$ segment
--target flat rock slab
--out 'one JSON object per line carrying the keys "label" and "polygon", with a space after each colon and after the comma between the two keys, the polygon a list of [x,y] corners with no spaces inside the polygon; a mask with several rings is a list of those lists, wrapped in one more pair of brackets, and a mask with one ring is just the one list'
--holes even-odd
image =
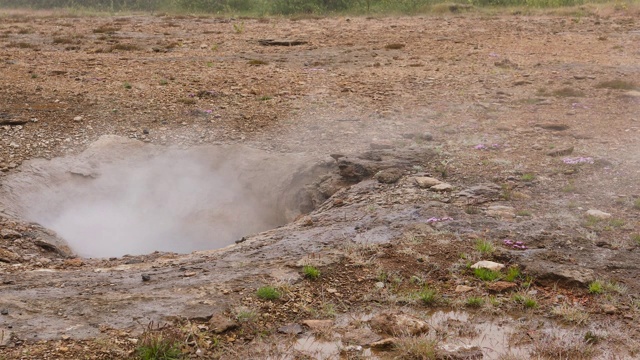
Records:
{"label": "flat rock slab", "polygon": [[486,261],[480,261],[476,263],[471,266],[472,269],[483,268],[488,269],[494,271],[498,271],[504,268],[505,266],[504,264],[496,263],[497,262],[488,261],[484,260]]}

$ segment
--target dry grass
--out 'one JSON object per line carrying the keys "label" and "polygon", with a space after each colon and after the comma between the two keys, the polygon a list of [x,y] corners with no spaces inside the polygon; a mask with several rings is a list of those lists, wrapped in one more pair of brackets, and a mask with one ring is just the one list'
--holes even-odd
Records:
{"label": "dry grass", "polygon": [[603,81],[596,85],[596,88],[606,88],[610,89],[627,90],[632,90],[637,88],[637,85],[635,83],[628,81],[617,79],[618,80]]}
{"label": "dry grass", "polygon": [[568,335],[560,336],[556,334],[544,334],[534,342],[531,357],[536,359],[561,360],[587,360],[592,359],[596,356],[598,352],[596,348],[581,337],[576,335]]}
{"label": "dry grass", "polygon": [[110,49],[112,51],[116,50],[125,51],[135,51],[140,50],[140,47],[134,44],[126,44],[120,43],[118,44],[112,45]]}
{"label": "dry grass", "polygon": [[395,355],[394,359],[411,360],[433,360],[442,358],[442,355],[438,349],[436,340],[423,336],[418,337],[403,337],[398,339],[394,348]]}
{"label": "dry grass", "polygon": [[405,47],[405,44],[399,43],[390,43],[392,44],[387,44],[385,47],[385,49],[392,50],[397,50],[401,49]]}
{"label": "dry grass", "polygon": [[586,94],[583,92],[569,87],[565,87],[560,89],[554,90],[552,94],[557,97],[582,97]]}

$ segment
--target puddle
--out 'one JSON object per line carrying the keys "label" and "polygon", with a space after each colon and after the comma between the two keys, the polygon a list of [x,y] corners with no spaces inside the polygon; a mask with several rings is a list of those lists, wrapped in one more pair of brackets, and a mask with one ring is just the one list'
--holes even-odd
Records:
{"label": "puddle", "polygon": [[38,223],[57,232],[78,255],[86,257],[106,257],[143,254],[159,251],[182,253],[219,248],[232,244],[242,237],[282,225],[315,206],[306,186],[329,170],[330,164],[298,154],[269,153],[239,145],[227,146],[201,146],[186,150],[168,149],[116,136],[103,136],[80,155],[48,160],[37,159],[22,164],[20,172],[6,178],[0,188],[0,208],[5,207],[5,211]]}

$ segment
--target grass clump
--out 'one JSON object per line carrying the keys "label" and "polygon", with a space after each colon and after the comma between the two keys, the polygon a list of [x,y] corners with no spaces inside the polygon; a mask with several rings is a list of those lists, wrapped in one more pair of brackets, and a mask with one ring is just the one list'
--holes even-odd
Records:
{"label": "grass clump", "polygon": [[640,246],[640,233],[635,233],[630,236],[631,240],[637,245]]}
{"label": "grass clump", "polygon": [[517,266],[513,266],[508,269],[505,278],[505,280],[509,282],[513,282],[521,276],[521,274],[520,270]]}
{"label": "grass clump", "polygon": [[619,79],[615,79],[617,80],[613,80],[605,81],[601,82],[596,85],[596,88],[606,88],[611,89],[628,90],[632,90],[638,87],[635,83]]}
{"label": "grass clump", "polygon": [[600,280],[596,280],[592,282],[588,285],[589,293],[594,294],[602,294],[604,291],[604,285]]}
{"label": "grass clump", "polygon": [[515,302],[522,305],[526,308],[531,309],[537,308],[538,306],[537,300],[535,300],[535,298],[518,294],[515,294],[513,298],[514,302]]}
{"label": "grass clump", "polygon": [[256,293],[257,295],[260,299],[269,300],[276,300],[280,298],[281,294],[275,287],[271,286],[269,286],[259,287]]}
{"label": "grass clump", "polygon": [[111,51],[115,50],[126,51],[133,51],[140,50],[140,47],[134,44],[128,44],[121,43],[111,46]]}
{"label": "grass clump", "polygon": [[530,173],[526,173],[521,176],[521,180],[525,182],[530,182],[534,180],[535,179],[535,175]]}
{"label": "grass clump", "polygon": [[426,286],[417,295],[418,299],[422,301],[425,305],[432,305],[436,303],[438,295],[437,291]]}
{"label": "grass clump", "polygon": [[95,29],[93,29],[93,33],[99,34],[108,33],[115,33],[115,32],[120,30],[120,28],[107,25],[103,25]]}
{"label": "grass clump", "polygon": [[501,275],[499,272],[492,270],[484,268],[478,268],[474,269],[474,275],[478,278],[483,281],[495,281],[499,279],[500,279]]}
{"label": "grass clump", "polygon": [[467,298],[465,302],[465,304],[467,307],[478,308],[482,307],[482,306],[484,303],[484,299],[481,297],[476,296],[472,296],[468,298]]}
{"label": "grass clump", "polygon": [[583,310],[575,306],[571,306],[564,304],[553,308],[551,311],[552,314],[562,319],[564,322],[578,325],[582,325],[586,323],[589,318],[589,314]]}
{"label": "grass clump", "polygon": [[425,336],[421,336],[419,337],[405,337],[399,338],[394,347],[395,359],[428,360],[433,360],[441,358],[441,356],[436,340]]}
{"label": "grass clump", "polygon": [[495,251],[495,247],[491,241],[484,240],[479,238],[476,242],[476,250],[482,254],[485,255],[490,255]]}
{"label": "grass clump", "polygon": [[636,199],[633,205],[633,208],[636,210],[640,210],[640,199]]}
{"label": "grass clump", "polygon": [[153,324],[150,324],[149,327],[142,336],[140,343],[136,349],[137,358],[141,360],[178,360],[184,358],[181,347],[181,335],[177,330],[165,327],[153,329]]}
{"label": "grass clump", "polygon": [[124,82],[123,87],[126,89],[131,89],[132,87],[132,85],[128,82]]}
{"label": "grass clump", "polygon": [[314,280],[320,277],[320,270],[313,266],[307,265],[303,267],[303,273],[305,277]]}

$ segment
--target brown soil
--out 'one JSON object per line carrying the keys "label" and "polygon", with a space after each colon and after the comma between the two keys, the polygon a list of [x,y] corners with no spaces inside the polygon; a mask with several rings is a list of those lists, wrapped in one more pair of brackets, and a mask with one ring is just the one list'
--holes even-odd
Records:
{"label": "brown soil", "polygon": [[[173,331],[185,354],[210,358],[348,358],[408,356],[400,344],[395,350],[369,350],[367,341],[347,341],[348,336],[379,312],[402,310],[428,322],[436,311],[463,310],[465,319],[450,318],[428,335],[442,345],[462,338],[480,346],[485,358],[634,358],[638,356],[640,212],[640,20],[622,11],[584,17],[455,15],[396,18],[252,19],[158,16],[77,17],[13,12],[0,17],[0,182],[21,172],[31,159],[79,154],[102,135],[116,135],[158,145],[189,147],[197,145],[239,143],[271,152],[303,152],[319,159],[336,158],[334,194],[310,214],[280,228],[252,236],[230,248],[186,254],[161,253],[106,259],[78,259],[39,238],[50,232],[0,207],[0,311],[0,359],[109,359],[133,357],[146,336]],[[479,260],[492,260],[521,270],[515,288],[496,294],[491,283],[479,280],[468,266]],[[279,327],[309,319],[333,319],[332,327],[324,332],[304,327],[302,336],[277,333]],[[453,192],[437,192],[417,187],[415,176],[432,176],[453,185]],[[491,333],[483,324],[499,324],[505,336],[490,349],[480,341]],[[262,285],[277,285],[282,296],[276,301],[258,299],[255,290]],[[239,326],[217,334],[211,316],[235,319]],[[304,262],[317,266],[322,273],[316,281],[301,276]],[[425,286],[437,293],[429,304],[416,298]],[[495,251],[482,253],[476,248],[478,239],[491,240]],[[605,286],[602,294],[589,294],[588,285],[599,278]],[[612,216],[601,220],[586,215],[587,210],[600,210]],[[468,305],[470,295],[484,299],[479,309]],[[527,249],[514,249],[503,241],[523,241]],[[401,170],[396,175],[375,173],[390,166]],[[469,292],[455,292],[458,285],[470,286]],[[170,328],[150,330],[149,323]],[[323,346],[300,343],[309,338]],[[141,274],[151,274],[151,281],[141,281]]]}

